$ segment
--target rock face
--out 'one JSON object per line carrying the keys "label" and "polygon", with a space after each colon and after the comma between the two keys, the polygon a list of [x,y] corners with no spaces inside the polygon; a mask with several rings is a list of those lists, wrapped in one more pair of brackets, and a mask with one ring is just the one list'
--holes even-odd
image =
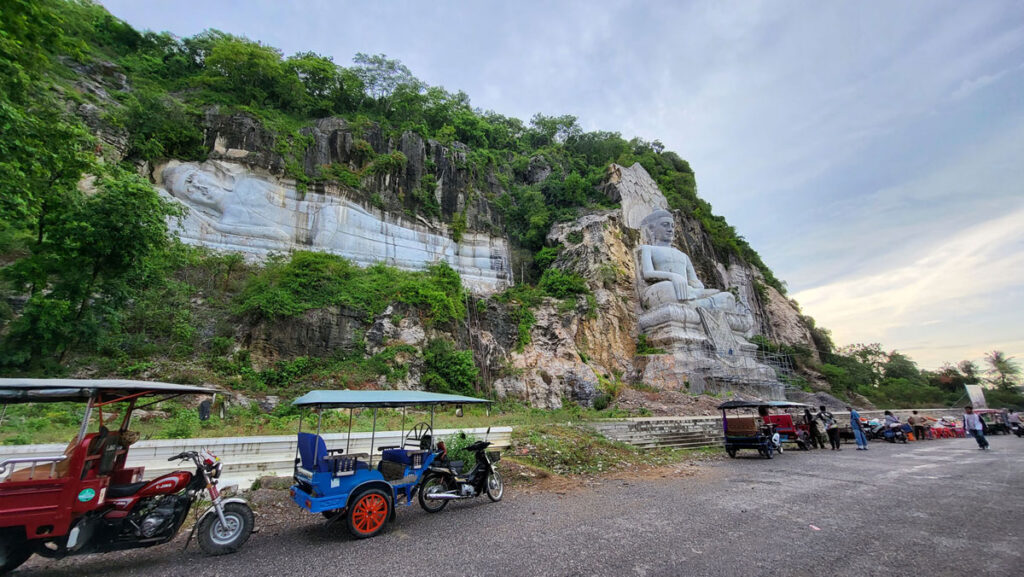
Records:
{"label": "rock face", "polygon": [[[604,381],[642,382],[665,389],[694,392],[740,391],[755,396],[775,396],[732,377],[754,370],[770,381],[772,368],[717,353],[686,361],[677,349],[663,354],[637,354],[638,336],[651,328],[643,325],[645,280],[639,263],[641,222],[654,209],[666,209],[667,201],[642,166],[610,166],[603,191],[622,208],[587,215],[552,227],[546,242],[562,249],[552,266],[582,276],[593,296],[566,303],[550,300],[535,309],[529,343],[522,347],[510,306],[487,296],[511,284],[511,257],[500,218],[490,200],[504,192],[501,182],[512,179],[538,185],[559,169],[540,156],[533,157],[522,174],[503,175],[471,165],[467,148],[457,143],[442,145],[409,132],[390,138],[372,123],[355,126],[339,118],[324,118],[289,138],[274,134],[246,115],[221,115],[213,111],[205,117],[210,160],[204,164],[170,162],[154,168],[152,175],[167,195],[191,208],[179,231],[185,241],[257,256],[299,249],[331,251],[363,264],[381,261],[412,270],[445,259],[474,291],[466,323],[444,328],[423,326],[414,315],[385,313],[369,320],[338,309],[313,310],[298,318],[256,324],[243,340],[259,364],[294,356],[324,356],[355,345],[356,335],[364,334],[368,354],[399,350],[393,361],[407,369],[397,381],[376,383],[380,387],[419,388],[425,344],[436,337],[455,341],[458,348],[471,349],[480,371],[483,389],[539,407],[559,407],[565,400],[590,405]],[[810,335],[793,304],[765,284],[758,270],[732,257],[722,260],[699,222],[677,213],[672,216],[675,232],[670,244],[687,255],[705,288],[707,315],[691,307],[683,325],[703,331],[706,346],[751,351],[745,338],[757,333],[787,344],[810,344]],[[405,159],[384,170],[371,169],[385,157]],[[348,180],[331,176],[347,172]]]}
{"label": "rock face", "polygon": [[[552,266],[582,276],[595,297],[589,306],[582,297],[571,312],[557,317],[549,304],[536,312],[537,322],[531,331],[532,342],[519,354],[512,349],[514,337],[492,339],[497,345],[487,354],[492,371],[508,373],[494,380],[494,391],[541,406],[558,406],[577,395],[576,381],[606,378],[638,382],[664,389],[695,393],[718,393],[734,391],[750,397],[781,398],[783,393],[774,368],[755,356],[748,342],[742,355],[739,350],[708,354],[705,346],[700,351],[668,351],[664,354],[636,354],[638,336],[642,331],[639,322],[643,313],[639,268],[640,223],[650,210],[639,207],[640,201],[659,205],[660,192],[641,166],[612,168],[606,190],[617,189],[624,209],[586,215],[572,222],[555,224],[547,238],[548,245],[562,247]],[[719,262],[709,239],[698,222],[676,213],[674,245],[691,256],[696,272],[707,288],[730,293],[740,308],[734,323],[723,317],[722,330],[744,337],[757,333],[783,343],[807,345],[812,340],[795,307],[773,288],[765,288],[759,270],[735,260]],[[688,322],[713,351],[712,338],[703,332],[708,322],[696,308],[685,308],[693,314]],[[631,199],[634,228],[625,217],[627,197]],[[504,362],[493,362],[504,350]],[[490,337],[489,326],[479,331]]]}
{"label": "rock face", "polygon": [[[255,119],[243,114],[223,115],[212,109],[205,115],[206,141],[210,159],[234,162],[263,173],[281,176],[289,164],[300,167],[311,191],[331,193],[341,187],[350,198],[364,207],[374,205],[390,213],[400,214],[407,210],[423,222],[451,235],[446,226],[457,216],[465,218],[467,230],[493,232],[502,230],[501,218],[487,199],[504,192],[492,168],[483,169],[469,165],[468,148],[458,142],[447,146],[407,131],[396,139],[388,138],[375,123],[354,126],[341,118],[330,117],[317,120],[314,125],[301,129],[296,137],[289,138],[274,134]],[[356,174],[374,163],[374,158],[400,153],[405,159],[404,166],[383,172],[374,170],[361,176],[357,187],[332,182],[328,169],[335,165]],[[425,196],[432,196],[439,207],[438,215],[426,214],[420,204]],[[433,176],[433,184],[424,185],[424,176]]]}
{"label": "rock face", "polygon": [[533,406],[556,408],[562,406],[563,399],[589,406],[596,394],[598,379],[593,367],[588,364],[579,353],[575,338],[580,329],[575,322],[564,323],[564,318],[553,304],[547,304],[535,310],[536,323],[531,331],[532,341],[521,353],[512,351],[509,355],[510,374],[496,379],[492,386],[499,397],[517,398],[527,401]]}
{"label": "rock face", "polygon": [[[703,347],[696,352],[683,347],[660,354],[637,354],[638,335],[643,331],[639,321],[644,313],[641,295],[644,286],[638,258],[641,245],[641,232],[626,225],[622,210],[608,210],[552,226],[546,242],[561,249],[552,266],[581,276],[594,296],[561,303],[550,298],[532,311],[536,320],[530,330],[530,342],[519,348],[517,324],[509,306],[485,295],[473,297],[468,304],[469,316],[464,324],[444,329],[423,327],[414,315],[389,310],[363,326],[370,355],[396,345],[408,345],[397,361],[409,371],[397,382],[380,382],[379,387],[416,388],[423,370],[422,349],[433,338],[454,339],[458,348],[472,350],[481,375],[482,390],[492,390],[500,397],[518,399],[537,407],[559,408],[566,400],[589,405],[604,381],[639,382],[662,389],[691,393],[738,392],[749,397],[779,397],[781,391],[771,367],[747,356],[713,353],[712,339],[701,332]],[[780,334],[798,344],[811,342],[797,313],[788,300],[768,288],[766,299],[759,296],[759,272],[739,262],[722,263],[714,259],[710,242],[697,225],[677,214],[674,218],[675,232],[673,244],[691,252],[695,268],[709,287],[723,291],[749,309],[744,326],[736,330],[725,322],[723,330],[767,335],[778,341]],[[335,343],[346,320],[340,311],[332,311],[325,319],[312,314],[294,322],[281,328],[281,337]],[[706,321],[695,308],[682,307],[694,314],[689,325],[702,332]],[[272,342],[265,329],[253,343]],[[766,390],[763,382],[772,382],[777,389]]]}
{"label": "rock face", "polygon": [[364,316],[357,312],[337,307],[307,310],[303,315],[297,317],[276,319],[271,321],[263,321],[250,328],[240,343],[251,352],[257,365],[266,366],[279,359],[289,359],[301,356],[318,357],[330,357],[338,351],[352,349],[364,321]]}
{"label": "rock face", "polygon": [[633,232],[623,226],[621,211],[610,211],[583,217],[574,222],[555,224],[547,238],[549,244],[564,246],[563,250],[552,266],[574,273],[584,278],[593,293],[596,310],[579,315],[574,338],[578,347],[595,365],[602,374],[616,373],[622,375],[629,373],[633,367],[637,333],[636,268],[633,256],[635,241]]}
{"label": "rock face", "polygon": [[610,201],[621,202],[624,225],[633,229],[639,229],[642,220],[654,210],[660,209],[664,210],[668,208],[668,203],[654,181],[643,167],[638,162],[629,167],[625,167],[615,164],[610,165],[603,189]]}

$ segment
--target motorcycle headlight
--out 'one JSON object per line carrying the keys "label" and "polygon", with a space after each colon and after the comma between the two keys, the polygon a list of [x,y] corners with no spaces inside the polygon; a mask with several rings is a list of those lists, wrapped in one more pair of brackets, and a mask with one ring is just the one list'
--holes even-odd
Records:
{"label": "motorcycle headlight", "polygon": [[211,474],[211,478],[216,479],[221,476],[223,466],[222,462],[218,461],[213,467]]}

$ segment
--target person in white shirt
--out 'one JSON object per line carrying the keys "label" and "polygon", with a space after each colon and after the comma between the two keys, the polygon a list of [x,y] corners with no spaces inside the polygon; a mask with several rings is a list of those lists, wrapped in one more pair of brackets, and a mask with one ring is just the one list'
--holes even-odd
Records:
{"label": "person in white shirt", "polygon": [[967,433],[973,435],[977,442],[980,450],[989,450],[989,443],[985,437],[984,432],[984,428],[980,416],[974,413],[972,405],[967,405],[963,416],[964,428]]}

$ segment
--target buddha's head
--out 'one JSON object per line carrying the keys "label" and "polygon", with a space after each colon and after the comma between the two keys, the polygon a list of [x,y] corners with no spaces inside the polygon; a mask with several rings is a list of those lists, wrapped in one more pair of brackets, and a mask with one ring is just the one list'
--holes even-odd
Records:
{"label": "buddha's head", "polygon": [[675,221],[673,215],[669,212],[658,208],[641,221],[641,229],[644,234],[643,243],[661,246],[670,246],[673,242],[675,238]]}
{"label": "buddha's head", "polygon": [[163,169],[162,178],[165,188],[173,195],[190,203],[218,211],[224,209],[221,205],[228,193],[230,186],[220,182],[214,177],[203,172],[196,164],[186,163]]}

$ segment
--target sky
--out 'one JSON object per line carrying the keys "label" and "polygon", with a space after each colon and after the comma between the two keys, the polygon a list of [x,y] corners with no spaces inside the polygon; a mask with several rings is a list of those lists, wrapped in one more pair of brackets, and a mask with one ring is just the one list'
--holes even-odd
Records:
{"label": "sky", "polygon": [[1024,3],[1018,1],[772,2],[550,1],[340,1],[101,0],[111,12],[136,27],[190,36],[211,27],[275,46],[287,54],[313,50],[347,66],[356,52],[381,53],[404,62],[421,81],[468,93],[474,106],[527,120],[536,113],[576,115],[585,130],[607,130],[660,141],[689,161],[697,176],[698,192],[754,246],[806,313],[831,330],[837,345],[877,342],[912,356],[922,368],[936,368],[946,361],[979,360],[996,348],[1024,362]]}

